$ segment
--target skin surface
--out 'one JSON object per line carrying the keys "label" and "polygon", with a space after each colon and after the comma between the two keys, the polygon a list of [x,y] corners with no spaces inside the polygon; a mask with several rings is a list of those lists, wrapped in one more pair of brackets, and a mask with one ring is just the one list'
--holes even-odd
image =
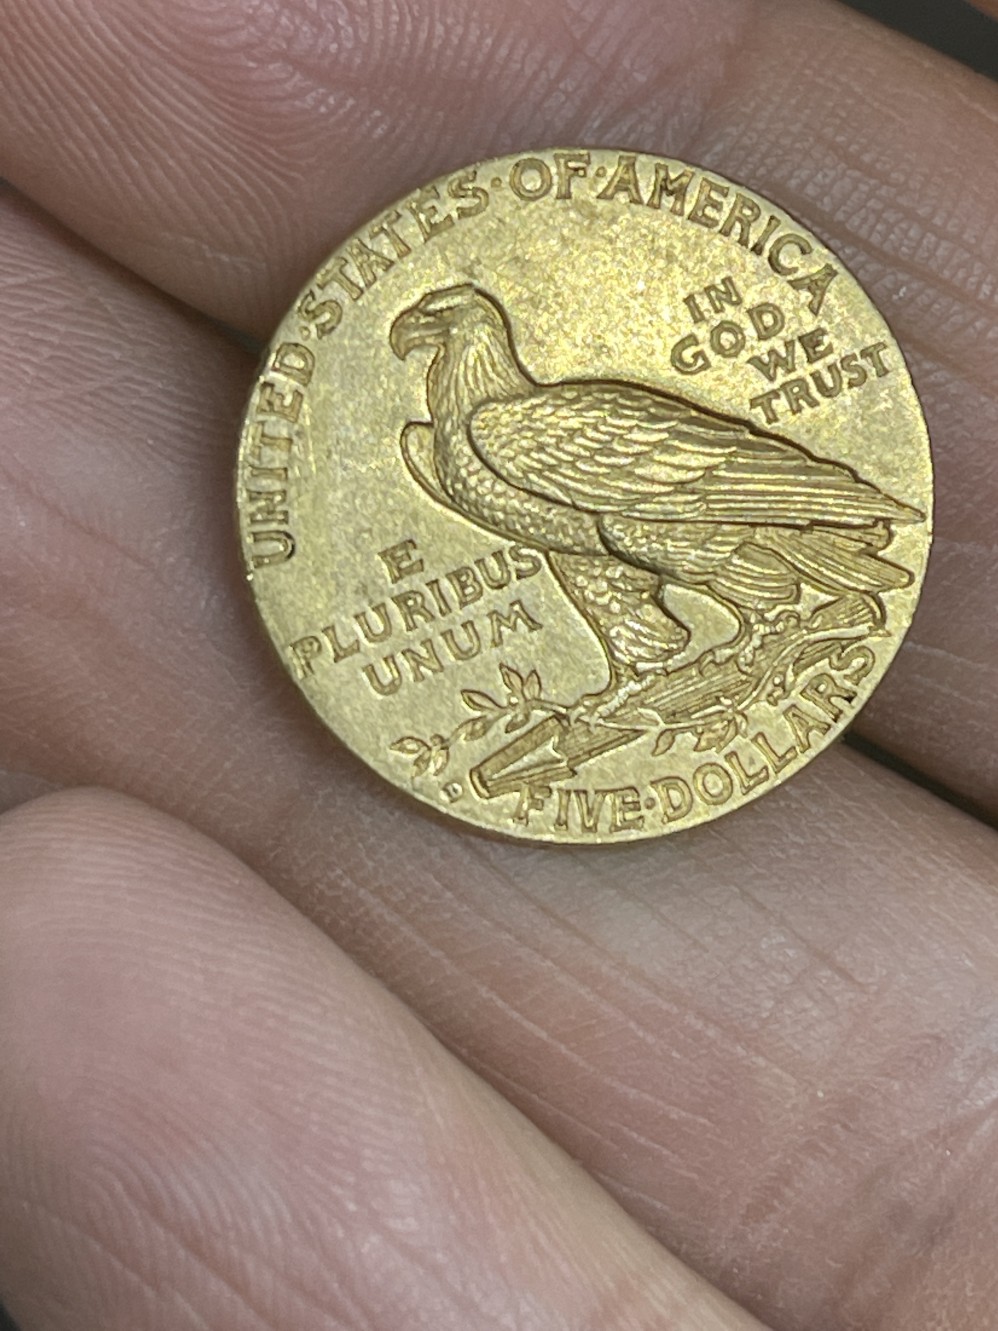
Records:
{"label": "skin surface", "polygon": [[[998,202],[996,86],[836,6],[816,0],[168,0],[0,0],[0,356],[0,764],[0,1093],[0,1293],[24,1331],[204,1328],[600,1328],[823,1331],[992,1331],[998,1176],[998,527]],[[324,253],[378,206],[453,165],[555,140],[622,144],[693,159],[773,196],[838,249],[885,311],[911,361],[935,443],[938,539],[917,625],[857,731],[977,810],[975,817],[842,745],[759,804],[680,838],[607,852],[538,850],[491,841],[426,817],[334,746],[283,679],[242,588],[229,514],[234,441],[255,358],[214,321],[262,338]]]}

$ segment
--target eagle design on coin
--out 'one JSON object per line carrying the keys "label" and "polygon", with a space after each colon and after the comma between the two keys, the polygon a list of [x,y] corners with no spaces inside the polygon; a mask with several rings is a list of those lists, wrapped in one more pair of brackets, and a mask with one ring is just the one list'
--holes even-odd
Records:
{"label": "eagle design on coin", "polygon": [[883,593],[909,586],[912,574],[885,557],[896,524],[923,521],[924,514],[896,500],[843,464],[816,457],[803,447],[745,420],[716,414],[685,399],[640,384],[590,378],[538,384],[517,357],[510,320],[495,298],[472,284],[431,291],[400,314],[391,329],[391,347],[401,359],[423,348],[433,352],[426,376],[430,422],[409,422],[401,444],[410,473],[434,499],[501,537],[528,542],[545,552],[557,581],[597,636],[606,656],[610,682],[598,701],[611,704],[649,672],[663,670],[688,644],[689,630],[666,609],[661,594],[671,584],[706,594],[731,614],[738,628],[731,640],[711,650],[710,660],[734,658],[745,674],[751,670],[759,643],[796,610],[807,587],[832,599],[863,597],[871,628],[884,624]]}

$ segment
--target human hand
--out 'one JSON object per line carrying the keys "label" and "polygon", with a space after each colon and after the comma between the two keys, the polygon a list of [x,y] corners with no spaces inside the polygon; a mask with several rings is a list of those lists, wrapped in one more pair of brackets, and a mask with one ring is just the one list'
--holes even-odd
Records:
{"label": "human hand", "polygon": [[[0,715],[7,807],[48,787],[95,786],[26,803],[0,821],[0,1290],[24,1331],[219,1328],[632,1328],[731,1331],[757,1324],[718,1289],[779,1331],[993,1328],[998,1069],[998,838],[984,823],[998,811],[998,552],[996,548],[998,95],[993,85],[820,0],[474,0],[361,2],[0,0],[0,170],[29,198],[0,194],[4,438],[0,498]],[[912,360],[936,448],[939,532],[922,612],[857,733],[936,782],[939,796],[843,745],[756,806],[679,838],[609,851],[530,850],[433,822],[333,746],[280,673],[240,584],[230,500],[237,425],[254,359],[203,314],[262,339],[323,254],[384,202],[464,161],[555,141],[621,144],[696,160],[772,196],[836,247],[878,301]],[[944,793],[975,802],[980,819],[953,809]]]}

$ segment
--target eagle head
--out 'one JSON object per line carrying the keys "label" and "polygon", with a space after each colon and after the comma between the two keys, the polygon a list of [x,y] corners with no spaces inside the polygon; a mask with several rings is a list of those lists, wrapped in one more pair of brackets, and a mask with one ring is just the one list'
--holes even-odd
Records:
{"label": "eagle head", "polygon": [[417,348],[428,347],[440,350],[453,340],[479,336],[485,332],[506,334],[506,325],[502,313],[493,299],[471,284],[462,284],[429,292],[396,318],[390,333],[390,344],[396,355],[402,360]]}

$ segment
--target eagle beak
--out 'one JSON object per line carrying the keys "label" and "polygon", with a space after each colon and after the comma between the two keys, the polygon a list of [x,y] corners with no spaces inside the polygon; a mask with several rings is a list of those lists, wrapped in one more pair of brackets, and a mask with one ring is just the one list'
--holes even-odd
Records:
{"label": "eagle beak", "polygon": [[403,360],[415,349],[431,342],[439,329],[436,322],[415,306],[403,312],[394,322],[390,335],[390,344],[396,356]]}

